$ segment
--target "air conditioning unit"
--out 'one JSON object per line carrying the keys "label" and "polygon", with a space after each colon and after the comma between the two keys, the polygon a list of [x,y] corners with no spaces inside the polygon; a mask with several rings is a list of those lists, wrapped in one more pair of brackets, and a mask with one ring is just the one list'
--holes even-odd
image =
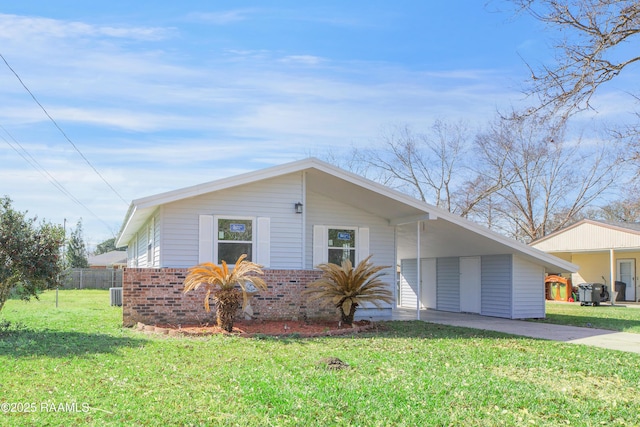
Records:
{"label": "air conditioning unit", "polygon": [[122,306],[122,287],[111,287],[113,288],[109,288],[110,294],[110,305],[113,306]]}

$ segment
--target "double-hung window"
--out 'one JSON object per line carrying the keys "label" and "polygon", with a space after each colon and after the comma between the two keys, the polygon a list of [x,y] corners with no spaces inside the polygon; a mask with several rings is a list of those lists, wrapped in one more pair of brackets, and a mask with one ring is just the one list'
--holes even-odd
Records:
{"label": "double-hung window", "polygon": [[328,228],[328,262],[331,263],[341,265],[343,261],[350,260],[353,266],[356,264],[356,229],[352,228]]}
{"label": "double-hung window", "polygon": [[346,260],[350,260],[352,265],[356,265],[369,255],[369,227],[337,226],[313,225],[313,266],[315,267],[320,264],[325,263],[333,263],[339,265]]}
{"label": "double-hung window", "polygon": [[270,242],[271,230],[269,217],[234,216],[224,215],[204,215],[199,215],[199,222],[198,263],[211,262],[218,264],[223,260],[228,264],[234,264],[240,255],[247,254],[247,260],[258,263],[264,267],[269,268],[271,264],[270,253]]}
{"label": "double-hung window", "polygon": [[214,243],[215,260],[219,265],[223,260],[228,264],[234,264],[241,254],[246,254],[248,262],[253,260],[254,232],[254,219],[245,217],[221,217],[215,216]]}

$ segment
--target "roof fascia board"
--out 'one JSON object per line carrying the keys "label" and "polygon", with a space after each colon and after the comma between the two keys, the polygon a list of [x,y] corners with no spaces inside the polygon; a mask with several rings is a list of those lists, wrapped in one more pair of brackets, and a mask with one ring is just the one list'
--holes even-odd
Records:
{"label": "roof fascia board", "polygon": [[592,221],[589,223],[593,223],[595,225],[601,226],[601,227],[623,232],[636,235],[640,235],[640,231],[628,228],[621,225],[612,224],[606,223],[601,223],[596,221]]}
{"label": "roof fascia board", "polygon": [[132,202],[125,217],[125,219],[116,239],[115,244],[115,248],[127,246],[129,240],[123,241],[125,236],[125,232],[129,226],[137,210],[136,205]]}
{"label": "roof fascia board", "polygon": [[588,219],[584,219],[567,227],[562,229],[536,240],[531,243],[532,246],[545,241],[572,230],[582,225],[588,224],[600,227],[627,233],[636,235],[640,235],[640,231],[627,228],[623,226],[618,226],[614,224],[604,223]]}
{"label": "roof fascia board", "polygon": [[205,183],[163,193],[134,200],[133,203],[141,208],[147,208],[205,194],[271,178],[287,174],[301,171],[309,167],[305,165],[310,163],[311,158],[299,161],[250,172],[231,177],[219,179]]}

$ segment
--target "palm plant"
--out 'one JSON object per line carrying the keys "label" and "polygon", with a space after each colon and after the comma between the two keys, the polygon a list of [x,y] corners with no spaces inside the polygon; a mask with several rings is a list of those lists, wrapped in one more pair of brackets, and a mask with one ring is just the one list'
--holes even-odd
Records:
{"label": "palm plant", "polygon": [[323,271],[321,278],[309,284],[305,294],[310,296],[308,301],[319,300],[326,305],[333,306],[339,309],[343,323],[352,325],[357,307],[365,302],[369,302],[380,308],[381,302],[392,303],[393,295],[388,289],[388,285],[379,278],[385,274],[380,272],[390,266],[374,266],[370,261],[371,255],[363,260],[354,268],[350,260],[344,260],[341,265],[330,263],[321,264],[316,267]]}
{"label": "palm plant", "polygon": [[226,331],[231,332],[233,328],[235,314],[240,305],[241,299],[243,310],[246,306],[249,298],[247,284],[251,283],[258,289],[267,290],[266,282],[255,274],[263,274],[261,266],[252,262],[245,260],[247,254],[242,254],[236,262],[234,268],[230,272],[225,260],[220,267],[213,263],[202,263],[189,269],[184,284],[183,293],[199,288],[203,284],[206,289],[204,301],[205,311],[210,312],[209,300],[212,296],[216,310],[217,325]]}

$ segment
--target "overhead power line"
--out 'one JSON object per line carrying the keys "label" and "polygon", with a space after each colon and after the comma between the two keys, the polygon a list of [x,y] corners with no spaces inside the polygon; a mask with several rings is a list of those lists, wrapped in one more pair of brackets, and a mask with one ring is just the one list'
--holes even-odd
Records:
{"label": "overhead power line", "polygon": [[0,135],[0,137],[19,155],[31,166],[46,178],[50,183],[71,200],[83,208],[99,221],[107,227],[113,235],[113,230],[111,226],[77,198],[61,183],[25,149],[7,129],[0,124],[0,128],[4,131],[13,142],[13,144],[3,136]]}
{"label": "overhead power line", "polygon": [[93,165],[68,136],[55,120],[48,112],[26,85],[14,69],[10,65],[3,55],[0,52],[0,57],[8,68],[18,80],[23,87],[29,94],[32,98],[63,136],[81,157],[101,179],[126,206],[128,203],[119,193]]}

